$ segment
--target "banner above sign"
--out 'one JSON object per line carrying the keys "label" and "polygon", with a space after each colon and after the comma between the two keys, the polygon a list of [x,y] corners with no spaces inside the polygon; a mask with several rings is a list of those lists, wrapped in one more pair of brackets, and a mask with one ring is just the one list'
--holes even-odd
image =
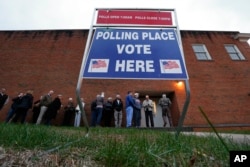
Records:
{"label": "banner above sign", "polygon": [[111,79],[159,79],[163,80],[172,79],[188,79],[186,69],[179,45],[175,30],[173,29],[112,29],[108,28],[102,29],[100,28],[95,31],[91,46],[88,54],[83,74],[83,78],[94,78],[98,79],[102,78]]}
{"label": "banner above sign", "polygon": [[129,25],[133,25],[131,24],[138,25],[152,25],[171,26],[173,25],[171,12],[162,11],[138,10],[98,10],[97,19],[96,23],[99,24],[110,24]]}

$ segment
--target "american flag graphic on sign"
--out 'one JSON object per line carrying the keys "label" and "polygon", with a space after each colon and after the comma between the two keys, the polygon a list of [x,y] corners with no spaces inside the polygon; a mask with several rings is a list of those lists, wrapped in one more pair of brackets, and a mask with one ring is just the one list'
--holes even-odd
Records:
{"label": "american flag graphic on sign", "polygon": [[105,61],[106,60],[93,60],[92,63],[92,68],[100,68],[107,67],[107,65]]}
{"label": "american flag graphic on sign", "polygon": [[171,74],[178,73],[182,73],[181,64],[180,66],[180,61],[178,60],[170,60],[164,59],[166,60],[160,60],[161,73],[173,73]]}
{"label": "american flag graphic on sign", "polygon": [[109,63],[109,59],[91,59],[89,65],[88,72],[101,73],[106,73],[108,70]]}
{"label": "american flag graphic on sign", "polygon": [[175,62],[177,61],[162,61],[162,62],[164,69],[171,69],[176,68],[180,68],[180,66]]}

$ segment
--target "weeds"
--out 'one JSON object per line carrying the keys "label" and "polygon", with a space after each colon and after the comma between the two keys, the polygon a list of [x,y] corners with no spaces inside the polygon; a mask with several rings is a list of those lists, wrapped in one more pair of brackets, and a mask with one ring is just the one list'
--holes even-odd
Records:
{"label": "weeds", "polygon": [[[229,158],[229,154],[222,143],[215,136],[201,137],[193,135],[187,135],[181,134],[176,140],[174,133],[162,130],[140,129],[132,129],[123,128],[119,129],[113,128],[91,128],[90,131],[89,137],[84,137],[85,128],[73,128],[40,126],[30,125],[0,124],[0,142],[2,147],[13,152],[19,152],[23,150],[33,150],[37,153],[46,153],[47,159],[46,158],[47,165],[52,164],[62,165],[62,163],[75,163],[70,165],[84,164],[89,160],[93,166],[143,166],[202,166],[228,166]],[[244,144],[232,143],[226,139],[225,143],[227,144],[229,150],[250,150],[250,145]],[[41,156],[31,158],[33,163],[37,163],[41,161]],[[45,160],[42,164],[45,165]],[[54,151],[47,151],[52,149]],[[71,159],[70,162],[66,160]]]}

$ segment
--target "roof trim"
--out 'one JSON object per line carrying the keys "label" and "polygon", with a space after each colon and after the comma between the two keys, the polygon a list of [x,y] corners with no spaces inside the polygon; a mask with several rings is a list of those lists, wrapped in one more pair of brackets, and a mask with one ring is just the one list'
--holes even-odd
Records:
{"label": "roof trim", "polygon": [[239,33],[235,35],[234,38],[235,39],[237,39],[241,42],[247,42],[250,38],[250,33]]}

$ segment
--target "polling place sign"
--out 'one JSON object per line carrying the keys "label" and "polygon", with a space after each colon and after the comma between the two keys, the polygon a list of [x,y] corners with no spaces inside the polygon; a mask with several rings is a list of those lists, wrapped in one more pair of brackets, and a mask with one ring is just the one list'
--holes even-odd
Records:
{"label": "polling place sign", "polygon": [[104,79],[141,79],[168,80],[188,79],[185,65],[177,37],[175,29],[126,29],[104,28],[97,28],[94,34],[85,65],[83,73],[83,78]]}

